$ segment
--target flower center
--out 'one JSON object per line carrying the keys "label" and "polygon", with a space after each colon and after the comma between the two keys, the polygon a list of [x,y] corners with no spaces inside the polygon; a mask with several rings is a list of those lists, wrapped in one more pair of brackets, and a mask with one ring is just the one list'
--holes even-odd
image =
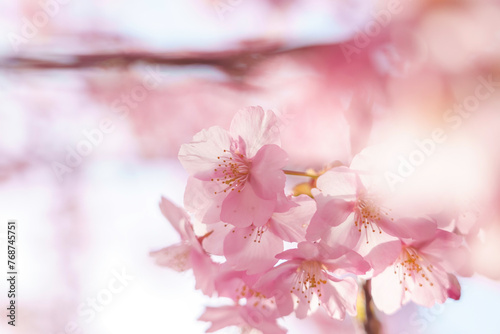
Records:
{"label": "flower center", "polygon": [[431,286],[435,284],[429,279],[429,274],[433,272],[434,266],[417,252],[418,251],[411,247],[404,247],[398,259],[394,265],[394,274],[398,275],[400,282],[404,287],[406,292],[408,289],[408,284],[407,280],[414,279],[415,283],[420,287],[427,283]]}
{"label": "flower center", "polygon": [[[378,223],[382,218],[383,215],[388,217],[389,213],[387,211],[391,211],[390,209],[385,212],[383,208],[378,205],[377,201],[371,198],[365,196],[361,196],[357,201],[357,205],[354,212],[355,214],[354,222],[359,232],[365,231],[366,243],[369,243],[369,236],[368,232],[370,231],[373,233],[377,232],[382,235],[382,231],[378,225]],[[394,220],[393,217],[389,219]]]}
{"label": "flower center", "polygon": [[[324,271],[326,269],[322,263],[317,261],[304,261],[297,269],[297,271],[292,288],[289,293],[302,294],[305,299],[309,299],[308,301],[309,305],[311,302],[311,298],[316,294],[318,298],[322,296],[322,285],[326,284],[327,282]],[[296,301],[299,303],[299,300]],[[320,305],[320,302],[317,303]]]}
{"label": "flower center", "polygon": [[263,294],[250,288],[245,284],[235,289],[236,294],[235,298],[237,303],[241,305],[248,305],[254,308],[260,308],[265,310],[268,309],[273,309],[275,306],[275,302],[274,297],[268,298]]}
{"label": "flower center", "polygon": [[[254,244],[255,243],[261,243],[262,238],[265,232],[269,230],[269,223],[267,223],[262,226],[256,227],[256,226],[252,224],[250,233],[243,235],[244,240],[245,239],[253,239]],[[231,225],[232,231],[230,232],[235,233],[237,228],[233,228]],[[228,224],[224,224],[224,227],[228,227],[230,225]]]}
{"label": "flower center", "polygon": [[237,292],[236,299],[239,300],[244,298],[247,299],[253,298],[262,299],[266,299],[266,296],[263,294],[250,288],[245,284],[241,286],[236,288],[236,294]]}
{"label": "flower center", "polygon": [[222,185],[222,189],[214,194],[217,194],[223,192],[238,190],[240,192],[249,176],[251,162],[241,153],[224,150],[225,155],[216,157],[219,161],[218,168],[215,168],[213,177],[210,181],[216,182]]}

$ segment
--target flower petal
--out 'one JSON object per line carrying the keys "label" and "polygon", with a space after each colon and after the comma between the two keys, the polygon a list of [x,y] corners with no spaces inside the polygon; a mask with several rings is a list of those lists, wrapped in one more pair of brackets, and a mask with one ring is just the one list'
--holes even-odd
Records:
{"label": "flower petal", "polygon": [[345,222],[335,227],[331,227],[328,232],[323,235],[322,240],[329,244],[331,246],[336,246],[341,245],[345,247],[351,248],[355,247],[358,243],[360,239],[362,231],[360,232],[354,221],[354,212],[348,216]]}
{"label": "flower petal", "polygon": [[170,201],[163,197],[162,197],[159,205],[162,213],[181,236],[182,239],[185,240],[188,238],[184,235],[185,229],[184,225],[189,221],[189,216],[184,210],[180,208]]}
{"label": "flower petal", "polygon": [[241,228],[250,226],[252,223],[258,227],[267,223],[274,211],[276,203],[276,200],[266,200],[257,196],[251,186],[246,186],[240,191],[231,191],[224,201],[222,203],[222,209],[220,215],[221,220]]}
{"label": "flower petal", "polygon": [[254,286],[254,290],[258,291],[263,294],[268,298],[275,297],[277,307],[280,315],[285,316],[293,312],[295,305],[290,291],[293,281],[293,276],[299,266],[301,261],[295,261],[291,260],[281,264],[275,267],[263,275]]}
{"label": "flower petal", "polygon": [[334,196],[342,198],[349,200],[354,200],[357,192],[357,185],[356,174],[347,167],[338,167],[334,168],[323,174],[317,179],[317,186],[321,191],[324,195]]}
{"label": "flower petal", "polygon": [[182,243],[178,244],[175,244],[159,250],[151,252],[150,254],[155,260],[156,264],[162,266],[167,267],[176,271],[181,272],[188,270],[192,267],[190,260],[191,249],[192,249],[190,245],[186,243]]}
{"label": "flower petal", "polygon": [[290,242],[298,242],[305,241],[306,230],[309,225],[312,216],[316,209],[316,204],[313,199],[306,195],[301,195],[292,199],[293,203],[300,204],[283,213],[274,213],[269,222],[270,231],[278,236],[285,241]]}
{"label": "flower petal", "polygon": [[380,274],[371,279],[371,293],[376,307],[385,313],[391,314],[397,311],[405,303],[409,300],[410,296],[408,292],[405,295],[405,289],[401,283],[399,277],[396,273],[395,275],[393,266],[389,266]]}
{"label": "flower petal", "polygon": [[269,231],[259,229],[253,226],[245,228],[234,228],[227,236],[224,241],[224,255],[227,260],[227,264],[235,270],[246,270],[247,274],[251,275],[263,272],[273,267],[277,262],[275,255],[283,251],[283,240],[278,237]]}
{"label": "flower petal", "polygon": [[445,302],[448,296],[448,289],[450,285],[449,283],[448,274],[438,265],[434,264],[434,267],[432,271],[426,273],[428,280],[420,279],[416,280],[414,288],[411,289],[412,301],[420,305],[427,307],[433,307],[436,302],[441,304]]}
{"label": "flower petal", "polygon": [[304,260],[315,259],[319,258],[320,254],[320,249],[318,244],[306,241],[298,243],[297,248],[289,249],[281,253],[276,255],[276,258],[281,259],[293,260],[298,259]]}
{"label": "flower petal", "polygon": [[198,319],[199,321],[212,322],[211,326],[205,331],[208,333],[214,332],[229,326],[241,326],[245,324],[245,321],[240,317],[239,312],[239,305],[232,305],[230,306],[210,307],[206,307],[205,311]]}
{"label": "flower petal", "polygon": [[384,217],[378,221],[377,220],[377,225],[385,232],[389,234],[398,238],[409,238],[415,240],[425,240],[431,237],[435,234],[437,225],[434,221],[423,218],[401,218],[394,221],[391,220],[386,217]]}
{"label": "flower petal", "polygon": [[342,320],[345,318],[346,312],[353,317],[357,314],[356,305],[358,290],[358,284],[351,276],[344,279],[338,279],[330,275],[326,285],[322,285],[322,295],[320,298],[322,304],[332,318]]}
{"label": "flower petal", "polygon": [[361,247],[357,250],[365,259],[371,266],[374,269],[373,276],[377,275],[393,264],[398,257],[401,251],[401,241],[395,238],[390,237],[386,234],[381,234],[387,236],[388,241],[381,242],[377,240],[371,244],[376,247],[371,247],[371,245],[367,244],[363,241],[359,242]]}
{"label": "flower petal", "polygon": [[203,238],[202,244],[205,251],[211,254],[215,255],[224,256],[223,245],[224,240],[228,234],[230,234],[234,227],[225,223],[219,222],[221,223],[211,224],[209,227],[208,225],[209,233],[207,236]]}
{"label": "flower petal", "polygon": [[451,274],[448,274],[450,286],[447,291],[448,297],[453,299],[455,300],[459,300],[461,296],[461,287],[456,276]]}
{"label": "flower petal", "polygon": [[193,213],[195,218],[199,221],[208,224],[217,223],[221,221],[220,214],[222,203],[225,198],[226,193],[214,194],[214,190],[212,187],[217,186],[212,182],[205,182],[191,176],[188,179],[184,195],[184,205],[187,211]]}
{"label": "flower petal", "polygon": [[277,192],[283,192],[285,184],[286,177],[282,169],[286,164],[287,160],[287,156],[286,152],[276,145],[266,145],[259,149],[252,161],[252,166],[248,182],[252,185],[256,194],[263,199],[276,199]]}
{"label": "flower petal", "polygon": [[354,202],[347,201],[340,199],[331,199],[331,197],[318,194],[315,198],[317,202],[317,210],[311,219],[311,222],[308,228],[306,236],[307,239],[313,241],[323,237],[328,230],[332,227],[339,226],[346,222],[349,216],[353,214]]}
{"label": "flower petal", "polygon": [[257,106],[258,107],[249,107],[239,111],[234,117],[231,123],[230,130],[230,134],[235,140],[241,137],[246,144],[246,153],[247,157],[252,158],[262,146],[270,144],[280,145],[280,137],[278,125],[278,120],[273,111],[264,111],[261,107]]}
{"label": "flower petal", "polygon": [[204,180],[209,180],[214,170],[219,164],[217,157],[224,153],[224,149],[229,150],[231,142],[231,139],[227,131],[220,127],[216,126],[203,130],[196,134],[191,142],[181,146],[178,157],[183,167],[187,170],[189,174],[194,176],[199,179]]}
{"label": "flower petal", "polygon": [[195,288],[201,290],[204,294],[208,296],[212,296],[215,290],[215,279],[219,270],[220,264],[213,262],[210,257],[206,253],[202,253],[193,251],[191,253],[190,260],[192,264],[193,271],[196,281]]}

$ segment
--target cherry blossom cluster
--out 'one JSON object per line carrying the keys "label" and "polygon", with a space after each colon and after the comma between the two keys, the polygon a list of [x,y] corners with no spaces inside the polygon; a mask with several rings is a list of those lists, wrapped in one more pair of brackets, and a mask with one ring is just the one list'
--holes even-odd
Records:
{"label": "cherry blossom cluster", "polygon": [[[191,268],[196,279],[196,288],[209,296],[219,296],[226,302],[225,306],[208,307],[200,319],[212,323],[207,333],[229,326],[237,326],[245,330],[255,329],[263,333],[287,333],[279,320],[292,314],[303,320],[322,307],[332,319],[343,320],[347,315],[356,317],[359,286],[370,279],[373,302],[380,311],[391,314],[410,301],[426,307],[445,302],[447,298],[460,299],[461,290],[456,275],[470,276],[466,238],[460,231],[460,219],[451,214],[430,214],[397,202],[381,190],[378,176],[370,169],[372,156],[369,147],[352,158],[349,166],[335,164],[321,171],[293,172],[284,169],[288,162],[287,153],[280,147],[280,120],[274,112],[251,106],[234,115],[229,130],[216,126],[203,130],[195,135],[190,143],[181,145],[178,158],[189,174],[184,200],[185,211],[163,197],[160,204],[161,211],[180,235],[181,242],[152,253],[157,263],[180,272]],[[287,174],[304,176],[309,180],[292,191],[287,184]]]}

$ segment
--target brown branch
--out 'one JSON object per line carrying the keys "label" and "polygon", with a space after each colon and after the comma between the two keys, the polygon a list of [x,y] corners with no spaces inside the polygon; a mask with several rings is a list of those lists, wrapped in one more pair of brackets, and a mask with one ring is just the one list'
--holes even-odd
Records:
{"label": "brown branch", "polygon": [[279,55],[306,51],[312,49],[335,46],[335,44],[317,45],[291,48],[287,48],[278,43],[262,43],[248,43],[239,49],[208,52],[182,52],[162,53],[140,52],[116,52],[85,54],[51,54],[31,55],[0,58],[0,69],[22,70],[27,69],[45,70],[60,69],[80,69],[98,67],[115,68],[125,68],[137,64],[180,66],[203,65],[215,67],[232,75],[243,75],[255,65],[267,58]]}
{"label": "brown branch", "polygon": [[365,298],[365,305],[366,319],[364,323],[364,329],[367,334],[382,334],[381,325],[374,312],[374,306],[371,294],[371,280],[367,280],[363,285],[364,294]]}

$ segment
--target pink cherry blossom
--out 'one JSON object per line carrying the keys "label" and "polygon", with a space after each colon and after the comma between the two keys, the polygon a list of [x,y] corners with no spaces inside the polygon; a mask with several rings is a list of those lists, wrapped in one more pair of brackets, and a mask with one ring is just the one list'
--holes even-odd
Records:
{"label": "pink cherry blossom", "polygon": [[205,311],[198,320],[210,322],[213,323],[206,332],[211,333],[230,326],[235,326],[239,327],[242,333],[250,333],[252,329],[256,329],[265,334],[283,334],[288,332],[277,324],[277,314],[275,310],[275,306],[268,301],[264,304],[259,300],[249,299],[246,305],[235,304],[227,306],[213,307],[207,307]]}
{"label": "pink cherry blossom", "polygon": [[[371,185],[371,178],[369,173],[345,167],[337,167],[320,176],[317,181],[317,189],[313,189],[313,194],[319,208],[312,219],[305,238],[311,241],[321,239],[332,246],[339,244],[352,249],[362,254],[375,270],[375,274],[387,267],[398,256],[400,249],[399,238],[424,239],[434,234],[437,224],[432,220],[422,217],[407,217],[394,213],[391,209],[384,206],[384,199],[379,196]],[[360,165],[355,160],[352,165]]]}
{"label": "pink cherry blossom", "polygon": [[460,285],[453,273],[468,274],[463,270],[466,266],[466,252],[462,245],[463,238],[455,234],[438,229],[434,236],[424,241],[414,242],[409,241],[403,243],[399,256],[393,264],[389,266],[380,274],[372,279],[372,294],[374,302],[378,309],[390,314],[395,312],[403,305],[411,301],[423,306],[431,307],[436,303],[443,303],[447,298],[460,299]]}
{"label": "pink cherry blossom", "polygon": [[328,314],[322,307],[318,311],[305,319],[297,319],[293,317],[289,317],[286,319],[288,327],[294,329],[294,333],[304,333],[327,334],[365,334],[361,324],[356,317],[347,317],[343,320],[338,320],[331,317]]}
{"label": "pink cherry blossom", "polygon": [[261,293],[252,288],[260,276],[258,275],[247,275],[245,272],[232,270],[227,264],[222,264],[219,272],[215,281],[215,286],[217,293],[220,297],[232,298],[234,305],[218,307],[208,307],[205,312],[200,318],[200,320],[212,322],[212,326],[209,328],[208,332],[214,331],[229,326],[238,326],[244,333],[248,332],[252,329],[257,329],[265,333],[286,333],[286,330],[277,325],[276,319],[280,317],[277,309],[274,297],[268,298]]}
{"label": "pink cherry blossom", "polygon": [[179,159],[187,171],[196,179],[202,182],[189,182],[186,191],[185,202],[189,203],[196,194],[205,194],[209,196],[205,202],[204,212],[219,212],[220,220],[239,227],[247,227],[253,224],[259,227],[265,224],[273,212],[287,209],[284,197],[285,174],[282,170],[287,161],[287,155],[279,146],[280,142],[277,116],[271,111],[265,112],[261,107],[251,107],[238,112],[233,119],[229,131],[217,126],[202,131],[195,135],[191,143],[182,145],[179,154]]}
{"label": "pink cherry blossom", "polygon": [[318,210],[313,218],[307,235],[309,240],[318,239],[332,227],[336,227],[338,239],[342,239],[345,246],[354,247],[361,237],[367,244],[377,234],[385,233],[400,238],[412,238],[417,239],[424,238],[434,233],[436,226],[422,219],[412,219],[404,217],[392,218],[391,209],[383,206],[383,200],[365,186],[365,182],[357,170],[341,167],[337,167],[320,176],[317,181],[317,190],[313,193],[318,205]]}
{"label": "pink cherry blossom", "polygon": [[242,228],[232,226],[226,223],[213,224],[209,226],[210,234],[203,241],[204,248],[210,253],[225,256],[227,263],[235,270],[246,270],[248,274],[260,273],[273,267],[278,260],[274,256],[284,250],[284,242],[298,242],[305,241],[306,229],[316,208],[314,200],[304,194],[290,199],[295,206],[283,213],[275,212],[265,225],[258,227],[254,225]]}
{"label": "pink cherry blossom", "polygon": [[348,273],[363,274],[370,269],[369,265],[358,253],[339,247],[332,249],[323,244],[304,242],[298,244],[298,248],[289,250],[277,255],[277,258],[287,260],[263,275],[256,284],[254,289],[263,293],[268,297],[274,296],[281,316],[287,315],[295,311],[296,316],[302,319],[322,305],[331,317],[341,320],[345,318],[346,313],[356,315],[356,304],[358,285],[354,278],[344,276]]}
{"label": "pink cherry blossom", "polygon": [[171,202],[162,197],[160,204],[160,208],[163,214],[171,224],[181,237],[181,242],[150,253],[158,265],[167,267],[180,272],[185,271],[192,268],[196,279],[196,288],[201,290],[208,295],[212,295],[214,290],[214,277],[218,270],[218,264],[214,263],[202,247],[200,238],[195,235],[192,225],[186,212]]}
{"label": "pink cherry blossom", "polygon": [[238,303],[242,299],[247,299],[253,297],[262,297],[263,295],[253,289],[253,287],[261,275],[249,275],[244,271],[237,271],[232,269],[226,262],[221,265],[215,281],[215,288],[219,296],[229,298]]}

